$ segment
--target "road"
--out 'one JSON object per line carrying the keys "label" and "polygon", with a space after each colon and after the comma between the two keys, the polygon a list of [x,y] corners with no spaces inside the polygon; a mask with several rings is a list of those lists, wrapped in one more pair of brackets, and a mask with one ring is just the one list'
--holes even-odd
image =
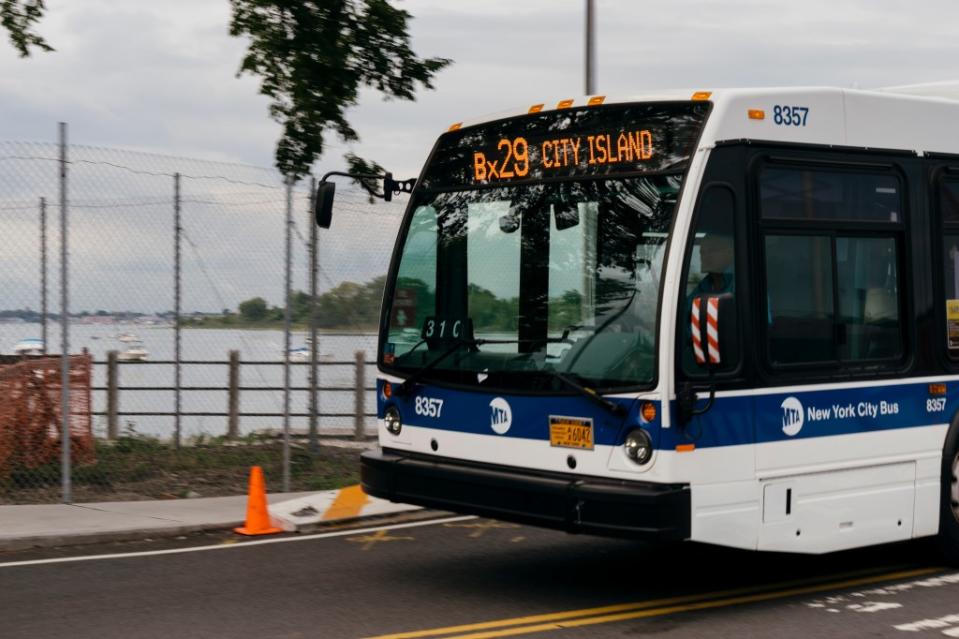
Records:
{"label": "road", "polygon": [[313,536],[289,536],[251,544],[226,534],[190,536],[178,539],[0,554],[0,636],[5,638],[208,637],[354,638],[358,637],[487,639],[520,636],[572,639],[633,637],[656,633],[659,637],[891,637],[959,637],[959,569],[942,568],[925,544],[902,544],[821,557],[757,554],[697,545],[656,546],[634,542],[570,535],[482,519],[446,517],[438,521],[372,525]]}

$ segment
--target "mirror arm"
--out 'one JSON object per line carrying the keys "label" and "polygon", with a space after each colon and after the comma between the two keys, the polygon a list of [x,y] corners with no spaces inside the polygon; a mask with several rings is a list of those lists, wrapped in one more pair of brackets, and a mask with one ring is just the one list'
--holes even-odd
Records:
{"label": "mirror arm", "polygon": [[[697,389],[691,382],[683,382],[677,392],[677,405],[679,409],[679,420],[681,425],[685,425],[689,423],[693,417],[704,414],[712,408],[715,401],[715,395],[716,389],[713,377],[713,365],[708,363],[707,367],[709,384],[706,388],[701,387]],[[705,403],[702,407],[696,408],[696,404],[699,400],[697,392],[708,391],[709,395]]]}
{"label": "mirror arm", "polygon": [[[391,172],[376,174],[353,173],[338,171],[329,171],[323,175],[319,182],[313,207],[315,223],[322,228],[330,228],[336,183],[329,180],[332,176],[346,177],[361,181],[361,186],[370,193],[371,197],[376,197],[391,203],[394,194],[412,193],[416,183],[416,179],[400,180],[394,180]],[[383,179],[383,194],[374,193],[373,188],[363,183],[362,180],[379,180]]]}
{"label": "mirror arm", "polygon": [[320,178],[319,184],[323,184],[329,181],[329,178],[334,176],[351,178],[355,180],[377,180],[382,179],[384,183],[383,195],[371,194],[374,196],[389,202],[392,198],[393,194],[408,193],[412,193],[414,187],[417,179],[413,178],[406,180],[394,180],[391,172],[387,172],[383,174],[373,174],[353,173],[338,171],[329,171]]}
{"label": "mirror arm", "polygon": [[[705,405],[700,408],[694,408],[689,415],[692,417],[704,414],[712,408],[715,400],[715,385],[711,383],[708,389],[702,389],[704,390],[708,390],[709,394]],[[698,401],[698,396],[695,400]]]}

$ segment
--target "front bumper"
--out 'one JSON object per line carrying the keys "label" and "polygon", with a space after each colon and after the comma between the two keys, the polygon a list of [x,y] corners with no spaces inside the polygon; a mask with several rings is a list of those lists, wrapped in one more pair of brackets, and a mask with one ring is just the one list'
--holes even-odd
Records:
{"label": "front bumper", "polygon": [[361,482],[366,493],[383,499],[568,531],[620,537],[675,540],[687,539],[690,535],[690,493],[688,485],[617,480],[520,469],[386,450],[375,450],[361,454]]}

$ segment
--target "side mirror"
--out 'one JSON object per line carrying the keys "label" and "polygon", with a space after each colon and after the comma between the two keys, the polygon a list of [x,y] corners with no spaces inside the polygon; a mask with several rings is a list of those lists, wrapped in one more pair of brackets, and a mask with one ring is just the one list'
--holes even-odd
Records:
{"label": "side mirror", "polygon": [[678,419],[681,425],[689,423],[694,416],[703,414],[710,410],[715,400],[715,386],[712,382],[712,375],[716,366],[721,366],[724,362],[737,361],[738,339],[739,334],[737,325],[735,300],[730,293],[718,295],[704,295],[693,298],[690,304],[690,340],[696,364],[705,369],[710,378],[708,387],[701,389],[709,392],[709,396],[705,405],[697,408],[698,397],[696,388],[688,381],[679,383],[676,394]]}
{"label": "side mirror", "polygon": [[500,230],[504,233],[511,234],[517,231],[520,227],[520,216],[511,212],[500,216],[498,221]]}
{"label": "side mirror", "polygon": [[580,222],[578,209],[576,204],[564,203],[558,203],[553,205],[553,209],[557,231],[560,231],[577,226]]}
{"label": "side mirror", "polygon": [[676,395],[676,400],[677,415],[680,425],[688,424],[697,412],[695,406],[697,402],[698,398],[693,385],[689,382],[682,382],[677,386]]}
{"label": "side mirror", "polygon": [[314,212],[315,218],[315,222],[320,228],[329,229],[331,225],[332,210],[335,194],[335,183],[331,182],[321,182],[317,189]]}

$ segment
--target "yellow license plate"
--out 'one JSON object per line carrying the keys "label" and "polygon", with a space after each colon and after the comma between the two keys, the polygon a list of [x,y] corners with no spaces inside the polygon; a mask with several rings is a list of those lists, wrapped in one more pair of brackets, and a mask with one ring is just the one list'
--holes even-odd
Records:
{"label": "yellow license plate", "polygon": [[594,449],[592,419],[550,416],[550,442],[552,446],[580,449]]}

